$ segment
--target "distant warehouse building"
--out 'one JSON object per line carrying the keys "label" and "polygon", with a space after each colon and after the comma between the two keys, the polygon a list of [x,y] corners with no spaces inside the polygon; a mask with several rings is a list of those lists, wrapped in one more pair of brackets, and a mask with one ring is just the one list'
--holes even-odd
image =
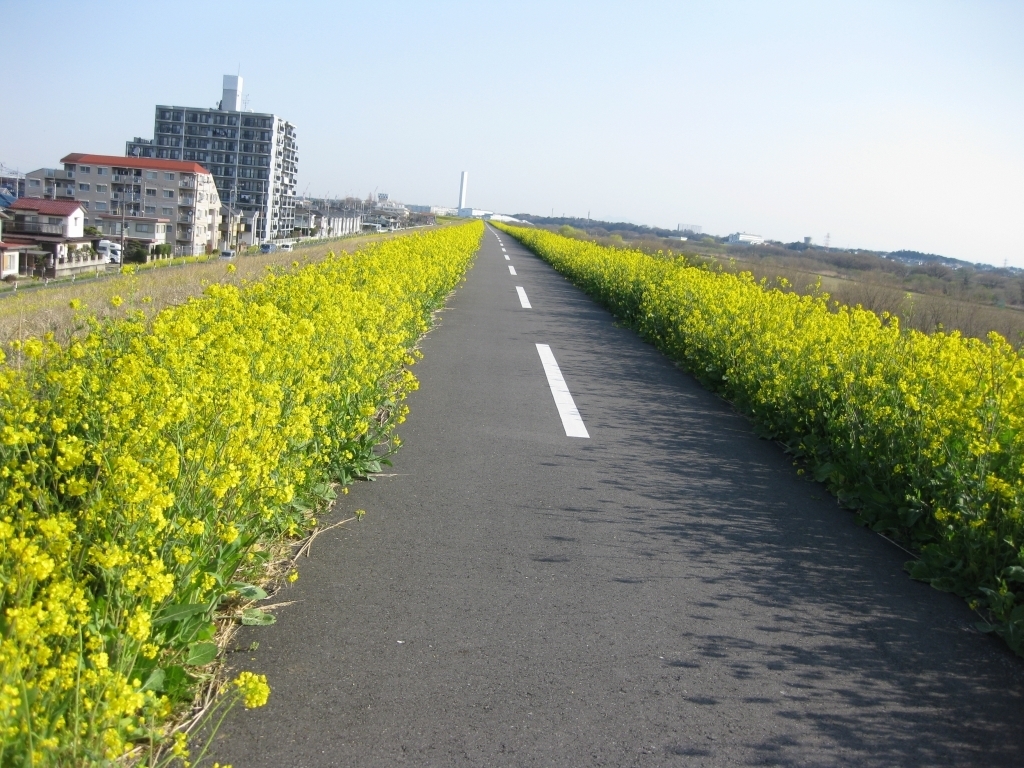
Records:
{"label": "distant warehouse building", "polygon": [[754,245],[763,244],[765,241],[763,237],[756,235],[745,233],[734,233],[728,237],[728,243],[735,244]]}

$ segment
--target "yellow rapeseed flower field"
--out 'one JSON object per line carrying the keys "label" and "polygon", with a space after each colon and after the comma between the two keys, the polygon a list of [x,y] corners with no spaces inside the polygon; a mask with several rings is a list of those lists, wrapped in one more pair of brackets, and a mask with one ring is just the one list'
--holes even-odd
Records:
{"label": "yellow rapeseed flower field", "polygon": [[[78,315],[79,331],[63,346],[49,337],[13,342],[0,362],[0,765],[98,765],[167,736],[164,727],[176,704],[189,699],[192,666],[210,662],[215,613],[240,576],[253,571],[273,541],[299,534],[311,525],[311,500],[324,496],[327,483],[376,469],[407,409],[402,400],[415,386],[411,350],[437,308],[462,277],[479,244],[483,227],[478,223],[395,239],[306,266],[280,266],[249,284],[212,283],[203,294],[148,318],[139,310],[117,319]],[[235,684],[247,707],[261,705],[269,694],[264,682],[250,675]]]}
{"label": "yellow rapeseed flower field", "polygon": [[921,557],[907,566],[914,577],[963,596],[987,618],[980,628],[999,633],[1017,653],[1024,655],[1024,359],[1002,337],[991,333],[985,341],[949,333],[926,334],[901,328],[897,317],[832,303],[827,295],[803,296],[774,289],[745,273],[736,275],[691,265],[683,257],[661,258],[634,251],[608,248],[538,230],[497,225],[514,236],[709,386],[752,416],[765,435],[781,440],[867,524],[914,547]]}

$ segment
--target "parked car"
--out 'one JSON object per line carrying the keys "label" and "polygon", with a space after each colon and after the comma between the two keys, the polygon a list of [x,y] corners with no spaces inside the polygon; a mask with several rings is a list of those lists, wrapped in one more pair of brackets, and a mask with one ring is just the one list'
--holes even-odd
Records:
{"label": "parked car", "polygon": [[120,264],[122,259],[121,249],[120,244],[107,240],[101,240],[97,243],[96,250],[109,263]]}
{"label": "parked car", "polygon": [[231,259],[235,257],[235,250],[225,249],[220,252],[220,258],[225,259]]}
{"label": "parked car", "polygon": [[283,251],[290,252],[293,250],[292,244],[288,243],[284,243],[280,245],[280,249]]}
{"label": "parked car", "polygon": [[272,243],[262,243],[260,246],[260,253],[271,253],[277,250],[277,246]]}

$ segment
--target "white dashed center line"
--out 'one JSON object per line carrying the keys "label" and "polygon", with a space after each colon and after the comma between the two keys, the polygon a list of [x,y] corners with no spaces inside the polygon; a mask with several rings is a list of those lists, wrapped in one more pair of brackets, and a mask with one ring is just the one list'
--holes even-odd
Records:
{"label": "white dashed center line", "polygon": [[504,260],[510,260],[510,258],[508,254],[505,254],[504,258],[506,259]]}
{"label": "white dashed center line", "polygon": [[508,268],[511,275],[515,275],[517,274],[515,269],[513,265],[508,265]]}
{"label": "white dashed center line", "polygon": [[570,393],[551,350],[549,345],[537,343],[536,346],[543,365],[544,371],[565,431],[567,436],[572,437],[589,438],[589,434]]}
{"label": "white dashed center line", "polygon": [[528,309],[532,307],[529,301],[526,293],[523,287],[519,286],[516,286],[516,291],[517,291],[522,308]]}

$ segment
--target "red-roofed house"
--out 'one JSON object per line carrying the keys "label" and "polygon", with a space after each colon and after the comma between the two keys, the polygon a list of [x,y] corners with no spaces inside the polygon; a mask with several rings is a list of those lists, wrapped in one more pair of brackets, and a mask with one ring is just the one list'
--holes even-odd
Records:
{"label": "red-roofed house", "polygon": [[3,236],[3,229],[4,223],[13,220],[13,216],[0,208],[0,280],[16,279],[19,268],[19,260],[21,248],[17,242],[5,242]]}
{"label": "red-roofed house", "polygon": [[73,200],[81,204],[85,212],[86,225],[95,227],[107,238],[121,238],[123,224],[125,238],[143,242],[151,252],[156,245],[171,243],[175,255],[192,255],[212,251],[217,245],[221,204],[213,176],[199,163],[157,159],[73,153],[62,158],[63,169],[38,169],[26,176],[26,194],[58,200]]}
{"label": "red-roofed house", "polygon": [[8,242],[26,246],[19,262],[18,274],[55,278],[83,272],[105,270],[105,262],[93,248],[90,238],[84,235],[84,212],[82,206],[74,201],[41,199],[25,197],[17,200],[6,209],[12,219],[6,226]]}

